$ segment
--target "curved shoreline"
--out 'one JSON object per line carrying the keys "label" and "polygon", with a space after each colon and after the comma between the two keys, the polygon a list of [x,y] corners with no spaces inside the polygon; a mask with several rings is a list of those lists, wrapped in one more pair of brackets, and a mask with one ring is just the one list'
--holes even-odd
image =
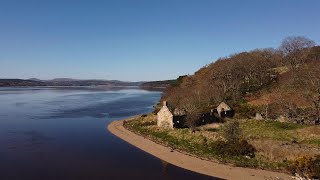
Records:
{"label": "curved shoreline", "polygon": [[[123,120],[111,122],[108,126],[108,130],[113,134],[127,142],[148,153],[158,158],[176,166],[192,171],[202,174],[214,177],[225,179],[241,179],[245,180],[270,179],[291,179],[293,178],[289,175],[282,173],[256,169],[245,168],[239,167],[235,167],[204,160],[175,151],[171,152],[170,148],[163,146],[143,137],[136,134],[130,131],[123,127]],[[127,120],[134,119],[134,117],[126,119]]]}

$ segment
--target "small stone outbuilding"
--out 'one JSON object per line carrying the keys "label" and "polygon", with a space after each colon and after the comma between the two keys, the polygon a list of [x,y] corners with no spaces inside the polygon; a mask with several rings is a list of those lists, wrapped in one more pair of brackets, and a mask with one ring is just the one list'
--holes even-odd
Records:
{"label": "small stone outbuilding", "polygon": [[264,118],[263,118],[262,114],[258,113],[256,113],[255,120],[264,120]]}
{"label": "small stone outbuilding", "polygon": [[232,117],[234,114],[234,112],[230,106],[224,102],[221,102],[219,106],[218,105],[217,110],[219,117],[223,118],[226,117]]}

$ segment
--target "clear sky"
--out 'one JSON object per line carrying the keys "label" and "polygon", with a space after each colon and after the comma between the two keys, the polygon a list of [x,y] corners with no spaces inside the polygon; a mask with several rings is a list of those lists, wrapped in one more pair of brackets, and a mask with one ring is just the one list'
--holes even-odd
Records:
{"label": "clear sky", "polygon": [[314,40],[318,45],[320,41],[320,0],[314,0],[228,0],[91,0],[0,0],[0,78],[34,78],[46,79],[66,77],[84,79],[114,79],[130,81],[171,79],[186,74],[192,74],[201,67],[219,58],[235,53],[259,48],[278,47],[284,37],[295,35],[302,35]]}

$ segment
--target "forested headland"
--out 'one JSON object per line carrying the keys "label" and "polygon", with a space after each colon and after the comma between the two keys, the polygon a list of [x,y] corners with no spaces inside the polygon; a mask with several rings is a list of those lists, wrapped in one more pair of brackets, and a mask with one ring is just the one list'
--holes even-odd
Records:
{"label": "forested headland", "polygon": [[165,91],[161,101],[167,100],[172,106],[184,109],[190,117],[205,111],[217,106],[220,102],[225,101],[235,109],[236,117],[254,117],[256,113],[260,113],[266,119],[273,119],[282,118],[290,121],[308,123],[314,123],[319,122],[320,116],[320,46],[316,46],[314,41],[304,37],[298,36],[285,38],[278,48],[257,49],[247,52],[243,52],[231,55],[227,57],[221,58],[203,67],[192,75],[180,77],[179,81],[173,86],[168,87]]}

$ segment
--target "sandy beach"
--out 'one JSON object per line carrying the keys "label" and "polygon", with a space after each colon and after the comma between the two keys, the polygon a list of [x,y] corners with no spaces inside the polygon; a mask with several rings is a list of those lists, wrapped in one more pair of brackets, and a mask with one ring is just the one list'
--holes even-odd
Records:
{"label": "sandy beach", "polygon": [[[140,136],[128,130],[123,127],[123,120],[111,122],[108,126],[108,130],[115,135],[120,138],[142,150],[154,156],[167,162],[182,168],[190,170],[198,173],[206,175],[220,178],[225,179],[250,180],[265,179],[292,179],[292,176],[282,173],[274,172],[263,170],[254,169],[237,167],[226,165],[204,160],[184,154],[180,152],[174,151],[172,152],[170,148],[160,145],[150,140]],[[126,120],[133,119],[130,118]]]}

